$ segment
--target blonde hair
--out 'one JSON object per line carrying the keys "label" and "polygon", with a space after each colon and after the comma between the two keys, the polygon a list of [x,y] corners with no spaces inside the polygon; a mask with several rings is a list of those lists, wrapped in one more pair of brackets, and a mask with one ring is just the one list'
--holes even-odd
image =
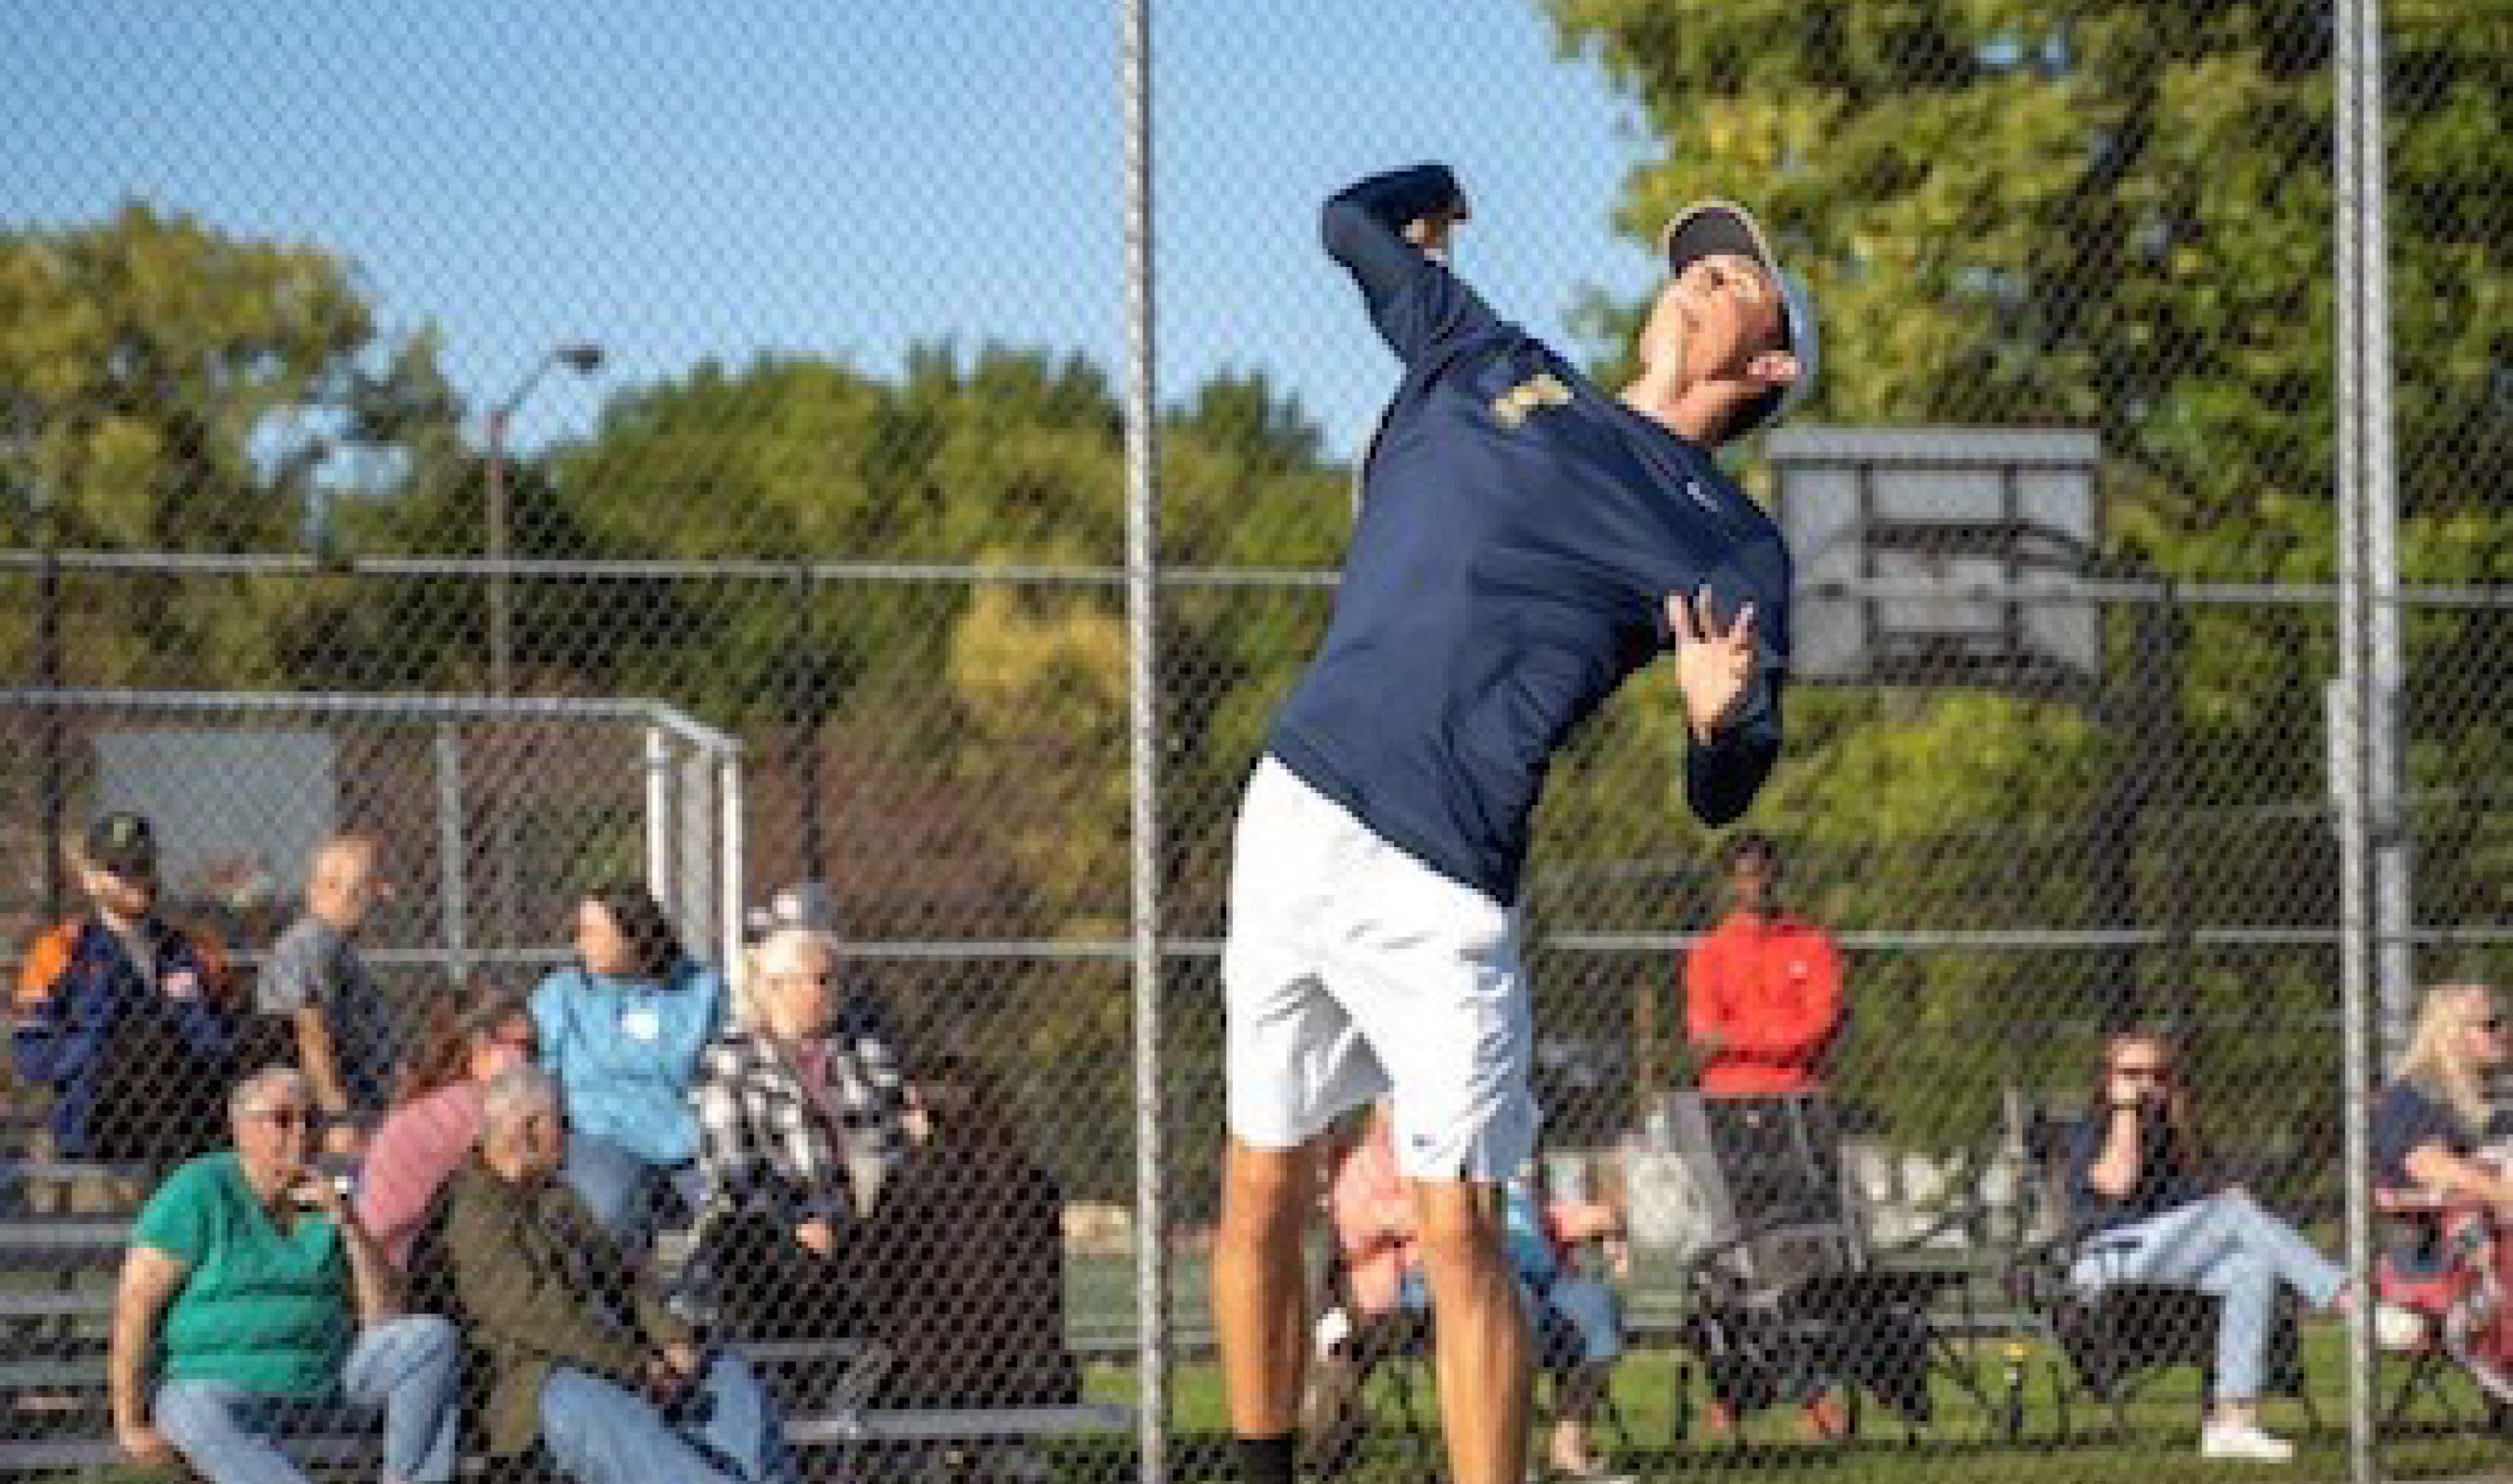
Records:
{"label": "blonde hair", "polygon": [[2396,1077],[2447,1105],[2472,1135],[2483,1134],[2490,1118],[2485,1072],[2467,1050],[2467,1032],[2495,1012],[2493,991],[2484,983],[2464,982],[2433,986],[2425,994],[2413,1034],[2398,1066]]}

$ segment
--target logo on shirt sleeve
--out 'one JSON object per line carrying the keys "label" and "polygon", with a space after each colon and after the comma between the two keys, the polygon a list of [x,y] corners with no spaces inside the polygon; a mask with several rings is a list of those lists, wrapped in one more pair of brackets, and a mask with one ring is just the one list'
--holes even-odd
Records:
{"label": "logo on shirt sleeve", "polygon": [[1506,429],[1515,431],[1534,412],[1543,408],[1567,405],[1573,400],[1570,389],[1552,372],[1544,372],[1514,385],[1494,399],[1491,405],[1496,420]]}

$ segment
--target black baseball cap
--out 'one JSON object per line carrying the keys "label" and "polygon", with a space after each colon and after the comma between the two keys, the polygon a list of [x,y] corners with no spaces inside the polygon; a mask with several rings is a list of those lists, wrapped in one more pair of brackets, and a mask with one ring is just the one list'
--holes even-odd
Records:
{"label": "black baseball cap", "polygon": [[97,818],[87,829],[83,851],[89,865],[128,879],[149,879],[155,876],[157,865],[157,845],[152,825],[145,817],[131,811],[113,811]]}
{"label": "black baseball cap", "polygon": [[1749,431],[1785,414],[1811,391],[1818,370],[1819,344],[1814,305],[1801,285],[1782,268],[1761,227],[1746,209],[1732,201],[1713,199],[1690,205],[1667,223],[1661,240],[1671,275],[1702,257],[1722,253],[1743,256],[1761,266],[1781,289],[1783,344],[1798,361],[1798,376],[1790,386],[1770,390],[1747,405],[1738,432]]}

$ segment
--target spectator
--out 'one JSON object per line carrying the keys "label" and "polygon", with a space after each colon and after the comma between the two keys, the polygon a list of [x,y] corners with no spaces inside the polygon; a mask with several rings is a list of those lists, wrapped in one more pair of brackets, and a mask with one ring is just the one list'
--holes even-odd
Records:
{"label": "spectator", "polygon": [[46,1133],[61,1157],[170,1165],[218,1145],[222,1136],[221,1099],[232,1077],[237,1026],[228,998],[224,960],[215,941],[178,928],[158,915],[157,841],[147,819],[122,811],[96,820],[76,864],[90,909],[38,936],[26,955],[18,986],[12,1049],[18,1076],[55,1089]]}
{"label": "spectator", "polygon": [[487,1088],[479,1151],[451,1178],[446,1248],[471,1339],[488,1368],[487,1449],[500,1458],[522,1455],[539,1439],[561,1474],[585,1484],[691,1484],[791,1480],[779,1419],[758,1378],[734,1355],[704,1351],[569,1188],[555,1180],[565,1141],[555,1080],[537,1067],[519,1066],[501,1074]]}
{"label": "spectator", "polygon": [[1399,1310],[1407,1278],[1421,1271],[1411,1192],[1396,1167],[1392,1127],[1392,1106],[1384,1097],[1370,1104],[1363,1131],[1346,1149],[1329,1176],[1330,1224],[1341,1248],[1355,1322],[1383,1318]]}
{"label": "spectator", "polygon": [[447,1013],[412,1060],[392,1108],[375,1131],[359,1173],[358,1205],[361,1219],[395,1268],[407,1271],[411,1248],[447,1179],[470,1153],[477,1140],[486,1086],[499,1074],[537,1056],[534,1026],[524,997],[510,991],[492,991],[458,1014]]}
{"label": "spectator", "polygon": [[2414,1241],[2392,1260],[2392,1279],[2399,1297],[2421,1300],[2439,1322],[2441,1346],[2498,1404],[2513,1401],[2513,1315],[2507,1314],[2507,1296],[2513,1296],[2513,1250],[2509,1250],[2503,1226],[2513,1207],[2513,1183],[2501,1141],[2503,1124],[2486,1097],[2488,1078],[2507,1060],[2507,1031],[2502,1008],[2486,985],[2463,982],[2430,989],[2397,1073],[2379,1097],[2372,1120],[2375,1188],[2388,1198],[2417,1207],[2407,1225]]}
{"label": "spectator", "polygon": [[1687,1034],[1700,1064],[1699,1088],[1711,1096],[1768,1095],[1819,1090],[1824,1062],[1842,1027],[1844,1004],[1840,954],[1831,934],[1779,907],[1780,865],[1776,847],[1767,836],[1748,831],[1735,838],[1724,854],[1732,904],[1729,913],[1692,950],[1686,964]]}
{"label": "spectator", "polygon": [[2508,1037],[2503,1012],[2488,986],[2467,983],[2436,986],[2425,995],[2412,1038],[2393,1080],[2383,1087],[2371,1120],[2375,1186],[2384,1191],[2416,1191],[2513,1210],[2513,1181],[2481,1147],[2502,1132],[2487,1097],[2487,1079],[2507,1061]]}
{"label": "spectator", "polygon": [[841,1250],[869,1201],[863,1196],[906,1152],[896,1053],[846,1011],[838,989],[838,947],[827,932],[785,927],[773,932],[753,955],[756,975],[741,1020],[707,1044],[692,1095],[699,1123],[701,1190],[695,1232],[699,1253],[722,1279],[726,1320],[737,1334],[785,1337],[861,1334],[867,1309]]}
{"label": "spectator", "polygon": [[1612,1285],[1564,1261],[1564,1250],[1593,1244],[1621,1250],[1624,1227],[1616,1212],[1598,1202],[1543,1199],[1532,1170],[1504,1187],[1504,1221],[1507,1248],[1536,1334],[1538,1355],[1555,1376],[1553,1425],[1547,1454],[1553,1473],[1568,1479],[1628,1482],[1631,1476],[1614,1473],[1590,1446],[1590,1420],[1606,1395],[1609,1375],[1622,1354],[1621,1304]]}
{"label": "spectator", "polygon": [[726,999],[722,978],[689,959],[656,899],[635,883],[615,883],[590,892],[579,902],[574,923],[578,962],[551,974],[532,993],[531,1004],[543,1064],[562,1086],[569,1129],[567,1177],[607,1229],[633,1249],[646,1241],[660,1188],[668,1187],[693,1210],[700,1198],[697,1123],[689,1097],[702,1048],[722,1025]]}
{"label": "spectator", "polygon": [[[170,1176],[139,1213],[124,1265],[113,1318],[110,1357],[111,1402],[117,1441],[132,1460],[155,1466],[181,1454],[194,1471],[217,1483],[303,1480],[277,1444],[291,1426],[360,1424],[382,1411],[386,1480],[444,1481],[455,1478],[459,1338],[441,1317],[399,1315],[393,1275],[333,1182],[314,1173],[308,1159],[314,1105],[302,1074],[278,1066],[240,1082],[229,1100],[235,1148],[191,1160]],[[162,1340],[162,1378],[150,1404],[143,1381]]]}
{"label": "spectator", "polygon": [[920,1066],[912,1078],[909,1124],[919,1142],[893,1176],[865,1234],[862,1268],[890,1310],[882,1328],[896,1357],[882,1390],[885,1404],[904,1406],[1060,1404],[1079,1400],[1079,1367],[1064,1344],[1064,1283],[1060,1190],[1054,1178],[1022,1148],[991,1079],[957,1056],[942,1055]]}
{"label": "spectator", "polygon": [[[1606,1282],[1574,1270],[1562,1260],[1561,1248],[1590,1242],[1621,1243],[1622,1223],[1610,1208],[1584,1201],[1542,1201],[1531,1175],[1521,1175],[1503,1187],[1505,1247],[1535,1336],[1537,1356],[1555,1378],[1554,1423],[1547,1450],[1549,1466],[1557,1476],[1593,1481],[1621,1480],[1591,1449],[1590,1422],[1622,1349],[1620,1302]],[[1335,1234],[1343,1252],[1356,1326],[1383,1320],[1402,1308],[1424,1312],[1430,1308],[1409,1188],[1398,1172],[1389,1102],[1374,1102],[1363,1132],[1333,1169],[1328,1196]],[[1365,1333],[1357,1338],[1365,1362],[1375,1344]],[[1356,1373],[1342,1383],[1358,1387]]]}
{"label": "spectator", "polygon": [[319,844],[309,858],[304,913],[279,938],[258,981],[258,1011],[289,1022],[295,1064],[304,1071],[327,1117],[326,1146],[334,1153],[352,1157],[363,1149],[366,1131],[383,1111],[393,1068],[393,1042],[384,1003],[354,941],[376,905],[391,897],[390,885],[381,874],[378,842],[362,834],[341,834]]}
{"label": "spectator", "polygon": [[[2341,1270],[2238,1187],[2212,1191],[2202,1182],[2192,1092],[2176,1074],[2170,1042],[2158,1033],[2132,1032],[2110,1035],[2091,1116],[2079,1124],[2069,1154],[2068,1188],[2078,1239],[2069,1280],[2088,1293],[2115,1284],[2144,1283],[2195,1288],[2219,1298],[2213,1397],[2199,1444],[2203,1458],[2277,1461],[2292,1458],[2292,1445],[2259,1426],[2258,1408],[2278,1291],[2289,1288],[2314,1308],[2344,1308],[2354,1302]],[[2415,1324],[2413,1319],[2384,1304],[2378,1313],[2378,1325]]]}

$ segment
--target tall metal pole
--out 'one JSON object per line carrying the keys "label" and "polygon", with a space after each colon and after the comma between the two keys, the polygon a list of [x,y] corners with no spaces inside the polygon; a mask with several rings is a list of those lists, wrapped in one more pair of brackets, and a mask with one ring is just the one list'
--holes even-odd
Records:
{"label": "tall metal pole", "polygon": [[2362,452],[2363,532],[2370,588],[2368,680],[2370,801],[2376,978],[2380,1015],[2379,1048],[2387,1066],[2404,1050],[2415,1013],[2416,983],[2413,947],[2413,836],[2405,807],[2402,637],[2387,275],[2383,72],[2379,0],[2355,0],[2359,37],[2354,124],[2357,192],[2359,312],[2356,323],[2361,370],[2357,435]]}
{"label": "tall metal pole", "polygon": [[[508,571],[510,511],[507,443],[515,413],[552,367],[563,365],[582,377],[598,369],[606,356],[602,346],[588,341],[563,342],[545,351],[506,398],[491,407],[486,417],[486,554],[488,564],[489,686],[492,696],[501,700],[512,697],[512,604]],[[515,752],[510,748],[491,750],[493,784],[489,809],[495,931],[504,946],[514,947],[527,929],[520,923],[515,812],[521,792],[510,775]]]}
{"label": "tall metal pole", "polygon": [[[40,797],[45,861],[43,910],[47,924],[62,920],[68,905],[65,858],[67,796],[65,769],[67,744],[61,707],[47,701],[39,713]],[[48,691],[63,686],[62,606],[60,560],[48,511],[38,578],[36,652],[36,684]]]}
{"label": "tall metal pole", "polygon": [[[2365,94],[2373,80],[2367,41],[2375,26],[2375,0],[2339,0],[2336,14],[2334,287],[2337,330],[2335,453],[2339,594],[2335,733],[2330,751],[2339,859],[2340,960],[2346,1259],[2356,1293],[2371,1293],[2371,1220],[2369,1101],[2373,1076],[2368,1010],[2374,964],[2370,918],[2373,716],[2370,705],[2369,444],[2365,415],[2369,403],[2365,321],[2381,310],[2369,292],[2362,214],[2369,183],[2361,125]],[[2357,1484],[2373,1484],[2378,1476],[2371,1304],[2352,1305],[2349,1318],[2349,1476]]]}
{"label": "tall metal pole", "polygon": [[509,505],[505,446],[510,414],[509,405],[503,404],[488,411],[486,422],[486,554],[488,564],[489,693],[502,699],[511,695],[511,599],[505,564],[508,558]]}
{"label": "tall metal pole", "polygon": [[797,881],[825,881],[826,845],[823,814],[821,753],[821,704],[814,618],[817,583],[810,563],[798,563],[794,575],[793,611],[794,634],[787,676],[787,725],[790,771],[800,795],[800,843]]}
{"label": "tall metal pole", "polygon": [[1135,1119],[1137,1178],[1137,1268],[1140,1478],[1148,1484],[1165,1484],[1169,1343],[1167,1310],[1161,1117],[1158,782],[1158,728],[1155,606],[1157,435],[1153,313],[1151,81],[1149,0],[1119,0],[1123,154],[1128,383],[1125,420],[1127,511],[1126,587],[1129,648]]}

